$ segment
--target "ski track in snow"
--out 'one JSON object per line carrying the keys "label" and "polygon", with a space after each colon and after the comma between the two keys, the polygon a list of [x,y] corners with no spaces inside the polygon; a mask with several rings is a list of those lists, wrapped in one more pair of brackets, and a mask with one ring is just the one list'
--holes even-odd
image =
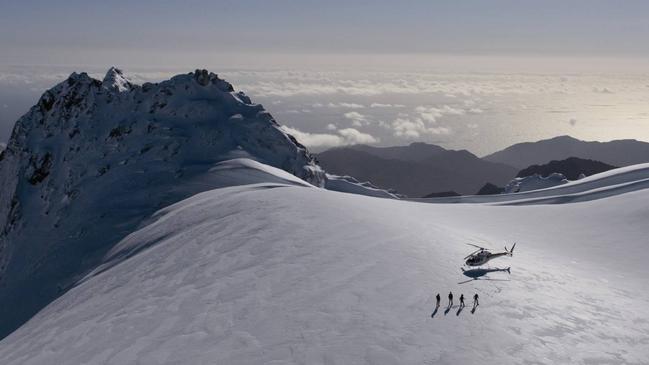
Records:
{"label": "ski track in snow", "polygon": [[[1,364],[475,364],[644,364],[649,356],[649,296],[645,289],[649,209],[646,205],[649,189],[573,204],[530,206],[510,206],[429,204],[367,197],[300,186],[268,168],[268,182],[221,188],[196,195],[159,211],[146,226],[126,237],[108,254],[105,263],[0,343]],[[463,257],[469,252],[468,241],[496,248],[518,242],[514,257],[491,260],[491,267],[511,267],[511,275],[501,272],[488,274],[492,280],[469,280],[460,272]],[[458,313],[457,305],[445,314],[447,291],[452,290],[457,304],[463,292],[468,306]],[[432,318],[436,292],[442,294],[442,305]],[[472,295],[480,294],[480,306],[471,314]]]}

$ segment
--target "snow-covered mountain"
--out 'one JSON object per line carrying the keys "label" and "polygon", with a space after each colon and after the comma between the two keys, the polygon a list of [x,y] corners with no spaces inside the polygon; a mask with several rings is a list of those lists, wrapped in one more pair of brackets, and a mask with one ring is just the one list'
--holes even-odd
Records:
{"label": "snow-covered mountain", "polygon": [[[233,186],[207,191],[160,210],[105,254],[101,265],[0,343],[2,364],[294,364],[560,364],[641,364],[647,361],[649,337],[649,295],[646,290],[647,267],[648,165],[610,171],[542,193],[546,197],[578,191],[611,191],[621,184],[634,185],[635,189],[594,196],[590,201],[570,204],[506,206],[483,204],[427,204],[338,193],[316,188],[283,171],[242,158],[218,164],[213,173]],[[491,261],[492,267],[511,267],[510,273],[459,270],[471,242],[498,248],[518,241],[514,257]],[[481,304],[472,312],[470,298],[466,308],[445,309],[447,292],[471,297],[478,292]],[[434,294],[443,294],[442,308],[434,309]]]}
{"label": "snow-covered mountain", "polygon": [[36,105],[16,123],[10,141],[0,157],[0,230],[0,333],[0,338],[74,283],[87,269],[92,268],[111,246],[136,228],[141,220],[161,208],[203,191],[219,187],[212,177],[214,164],[234,158],[248,158],[286,171],[315,186],[325,186],[325,174],[304,147],[280,129],[269,113],[241,92],[235,92],[231,84],[204,70],[177,76],[157,84],[134,85],[117,69],[111,68],[102,81],[77,73],[44,93]]}
{"label": "snow-covered mountain", "polygon": [[544,189],[568,183],[568,181],[564,175],[560,173],[553,173],[545,177],[537,174],[521,177],[517,177],[510,181],[504,188],[504,193],[507,194],[523,192]]}
{"label": "snow-covered mountain", "polygon": [[554,160],[542,165],[532,165],[520,171],[515,177],[524,177],[536,174],[545,177],[553,173],[560,173],[570,180],[576,180],[583,177],[607,171],[617,167],[612,166],[599,161],[571,157],[564,160]]}
{"label": "snow-covered mountain", "polygon": [[554,160],[545,165],[533,165],[520,171],[517,176],[513,179],[504,187],[503,192],[508,194],[549,188],[567,183],[570,180],[578,180],[590,175],[608,171],[616,167],[597,161],[572,157],[567,159],[559,161]]}

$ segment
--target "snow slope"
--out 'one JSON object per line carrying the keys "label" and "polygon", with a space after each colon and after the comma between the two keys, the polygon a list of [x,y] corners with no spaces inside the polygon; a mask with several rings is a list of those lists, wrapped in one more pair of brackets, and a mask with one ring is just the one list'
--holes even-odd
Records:
{"label": "snow slope", "polygon": [[610,170],[602,173],[592,175],[582,179],[566,182],[557,186],[542,189],[506,194],[450,197],[426,199],[409,199],[413,201],[436,203],[479,203],[512,204],[559,204],[569,202],[575,202],[595,200],[625,193],[649,188],[649,164],[639,164]]}
{"label": "snow slope", "polygon": [[329,174],[326,174],[325,188],[328,190],[362,195],[385,198],[397,199],[403,197],[395,193],[379,188],[368,182],[360,182],[352,176],[341,176]]}
{"label": "snow slope", "polygon": [[[297,183],[279,171],[239,160],[220,168],[235,185],[204,192],[160,210],[105,255],[103,264],[0,343],[2,364],[323,364],[644,364],[649,356],[649,294],[645,289],[648,275],[646,238],[649,233],[649,190],[645,189],[575,204],[533,206],[453,205],[428,204],[337,193]],[[482,243],[496,248],[518,241],[514,257],[497,259],[493,266],[511,266],[511,274],[497,273],[472,281],[460,272],[461,259],[470,251],[465,242]],[[478,292],[482,302],[476,311],[440,308],[432,317],[435,292],[445,297],[449,290],[469,297]],[[602,179],[630,182],[628,176],[642,177],[647,166],[630,171],[611,170],[606,177],[587,178],[599,187]],[[268,181],[241,185],[251,174]]]}

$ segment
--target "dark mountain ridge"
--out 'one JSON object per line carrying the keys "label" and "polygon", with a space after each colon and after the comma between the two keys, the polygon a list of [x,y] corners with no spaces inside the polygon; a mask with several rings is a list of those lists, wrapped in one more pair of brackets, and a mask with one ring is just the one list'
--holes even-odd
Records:
{"label": "dark mountain ridge", "polygon": [[617,167],[602,162],[588,159],[583,159],[575,157],[572,157],[567,159],[558,161],[554,160],[542,165],[532,165],[520,171],[516,177],[523,177],[537,174],[543,177],[546,177],[553,173],[561,173],[569,180],[577,180],[581,175],[588,176],[610,170]]}
{"label": "dark mountain ridge", "polygon": [[503,164],[484,161],[466,150],[448,150],[439,146],[423,143],[414,143],[407,146],[385,147],[376,147],[361,145],[336,148],[318,154],[317,158],[321,166],[328,172],[341,175],[350,175],[362,181],[369,181],[382,188],[390,188],[410,197],[419,197],[427,195],[432,192],[453,191],[464,194],[471,194],[478,190],[487,180],[503,185],[516,175],[516,169]]}
{"label": "dark mountain ridge", "polygon": [[487,161],[502,163],[522,169],[532,165],[541,165],[553,160],[562,160],[572,157],[595,160],[611,165],[621,167],[640,163],[649,162],[649,143],[631,139],[615,140],[608,142],[586,141],[579,140],[569,136],[560,136],[534,142],[527,142],[515,144],[502,150],[483,157]]}

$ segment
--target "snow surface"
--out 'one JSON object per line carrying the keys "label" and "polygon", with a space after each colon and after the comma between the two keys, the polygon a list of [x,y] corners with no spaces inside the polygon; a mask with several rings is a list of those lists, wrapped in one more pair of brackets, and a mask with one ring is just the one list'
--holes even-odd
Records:
{"label": "snow surface", "polygon": [[[646,290],[649,224],[649,190],[644,189],[574,204],[517,206],[427,204],[338,193],[297,183],[283,172],[238,159],[215,167],[214,176],[224,173],[232,186],[204,192],[160,210],[106,254],[100,266],[0,343],[0,358],[3,364],[345,364],[644,364],[649,355],[649,294]],[[459,270],[471,242],[498,248],[518,242],[513,258],[498,258],[492,267],[511,267],[511,274],[499,272],[473,281]],[[647,173],[649,165],[611,171],[552,189],[552,194],[583,192],[613,184],[632,184]],[[481,304],[472,315],[470,307],[445,311],[444,304],[432,317],[436,292],[445,298],[449,290],[469,297],[479,292]]]}

